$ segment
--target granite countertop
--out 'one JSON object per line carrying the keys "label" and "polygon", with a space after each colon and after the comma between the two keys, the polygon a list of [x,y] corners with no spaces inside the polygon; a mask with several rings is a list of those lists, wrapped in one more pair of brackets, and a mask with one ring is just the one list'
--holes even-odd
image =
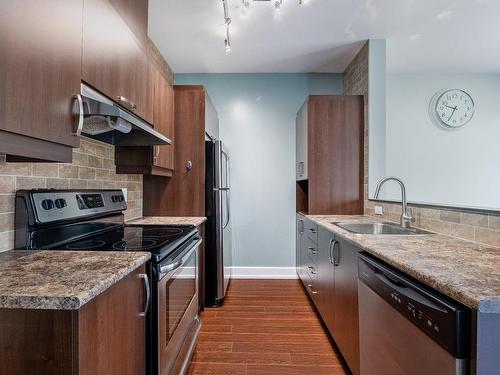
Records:
{"label": "granite countertop", "polygon": [[127,224],[150,225],[189,225],[198,226],[206,221],[206,217],[144,217],[139,219],[134,219],[127,222]]}
{"label": "granite countertop", "polygon": [[151,257],[150,253],[142,252],[56,251],[28,251],[13,250],[0,254],[0,308],[47,309],[70,310],[76,310],[119,281],[143,264]]}
{"label": "granite countertop", "polygon": [[500,248],[438,234],[410,236],[384,235],[366,235],[350,233],[330,222],[369,222],[380,221],[375,218],[366,216],[325,216],[305,215],[310,219],[358,246],[367,252],[420,281],[464,304],[479,311],[500,313]]}

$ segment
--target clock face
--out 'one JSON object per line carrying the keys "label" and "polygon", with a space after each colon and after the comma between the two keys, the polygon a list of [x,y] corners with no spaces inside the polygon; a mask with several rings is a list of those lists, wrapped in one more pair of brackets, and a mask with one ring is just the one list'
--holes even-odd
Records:
{"label": "clock face", "polygon": [[471,120],[474,114],[474,102],[470,95],[462,90],[456,89],[452,89],[440,94],[435,102],[434,114],[435,118],[440,125],[443,125],[449,128],[458,128],[463,126]]}

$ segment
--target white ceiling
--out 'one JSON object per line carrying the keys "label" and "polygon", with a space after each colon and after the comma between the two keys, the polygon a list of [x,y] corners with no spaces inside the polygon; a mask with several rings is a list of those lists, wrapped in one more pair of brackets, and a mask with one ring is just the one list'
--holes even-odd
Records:
{"label": "white ceiling", "polygon": [[256,2],[250,0],[250,8],[244,9],[241,0],[228,0],[231,27],[232,49],[230,53],[225,53],[224,44],[223,8],[221,0],[150,0],[149,31],[151,37],[176,73],[188,73],[325,72],[342,72],[358,51],[364,40],[374,38],[388,38],[388,69],[393,72],[500,72],[500,0],[305,0],[305,5],[299,5],[297,0],[283,0],[283,7],[278,15],[274,8],[274,2]]}

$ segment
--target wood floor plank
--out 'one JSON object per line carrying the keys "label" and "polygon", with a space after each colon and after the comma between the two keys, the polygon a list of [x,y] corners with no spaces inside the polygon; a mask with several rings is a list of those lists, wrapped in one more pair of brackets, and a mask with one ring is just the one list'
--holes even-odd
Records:
{"label": "wood floor plank", "polygon": [[304,345],[302,342],[298,343],[294,342],[282,343],[271,343],[267,342],[263,343],[253,342],[237,342],[233,344],[233,351],[243,352],[260,353],[272,352],[283,353],[306,353],[313,354],[318,352],[327,351],[329,348],[329,343],[324,343],[321,345]]}
{"label": "wood floor plank", "polygon": [[198,345],[189,370],[188,375],[315,375],[345,375],[349,374],[340,355],[331,343],[328,335],[301,284],[298,280],[232,280],[222,308],[206,309],[201,315],[202,325]]}
{"label": "wood floor plank", "polygon": [[314,366],[316,365],[308,366],[280,365],[248,365],[247,370],[247,375],[343,375],[347,373],[341,367],[333,366]]}
{"label": "wood floor plank", "polygon": [[256,364],[291,364],[291,357],[289,353],[249,353],[233,352],[229,353],[221,352],[199,352],[194,356],[193,361],[203,363],[223,363]]}
{"label": "wood floor plank", "polygon": [[218,364],[206,363],[192,362],[187,375],[246,375],[247,364],[226,364],[216,363]]}
{"label": "wood floor plank", "polygon": [[199,338],[199,342],[219,342],[219,341],[236,343],[237,342],[274,343],[287,343],[291,341],[297,341],[301,343],[313,345],[330,344],[328,338],[323,334],[311,334],[305,333],[300,335],[283,333],[270,335],[265,333],[256,334],[244,333],[224,333],[202,332]]}
{"label": "wood floor plank", "polygon": [[201,342],[198,342],[197,348],[197,352],[231,352],[233,343],[231,342],[209,341],[205,341]]}
{"label": "wood floor plank", "polygon": [[318,354],[296,353],[291,353],[291,363],[294,365],[308,365],[312,364],[324,366],[338,365],[339,367],[343,366],[342,359],[336,353],[330,352],[332,353]]}
{"label": "wood floor plank", "polygon": [[229,315],[223,318],[223,321],[218,317],[208,317],[204,316],[203,324],[206,326],[218,325],[219,326],[223,323],[223,325],[257,326],[268,327],[266,326],[287,328],[294,325],[310,328],[322,328],[321,323],[316,318],[308,319],[286,319],[288,318],[278,319],[272,312],[267,319],[258,318],[251,316],[240,317],[234,318]]}

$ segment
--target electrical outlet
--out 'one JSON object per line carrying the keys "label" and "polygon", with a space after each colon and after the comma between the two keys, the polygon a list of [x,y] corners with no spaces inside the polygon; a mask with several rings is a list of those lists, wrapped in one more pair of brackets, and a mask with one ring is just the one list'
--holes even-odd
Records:
{"label": "electrical outlet", "polygon": [[383,215],[383,207],[381,206],[374,206],[374,213],[377,215]]}

